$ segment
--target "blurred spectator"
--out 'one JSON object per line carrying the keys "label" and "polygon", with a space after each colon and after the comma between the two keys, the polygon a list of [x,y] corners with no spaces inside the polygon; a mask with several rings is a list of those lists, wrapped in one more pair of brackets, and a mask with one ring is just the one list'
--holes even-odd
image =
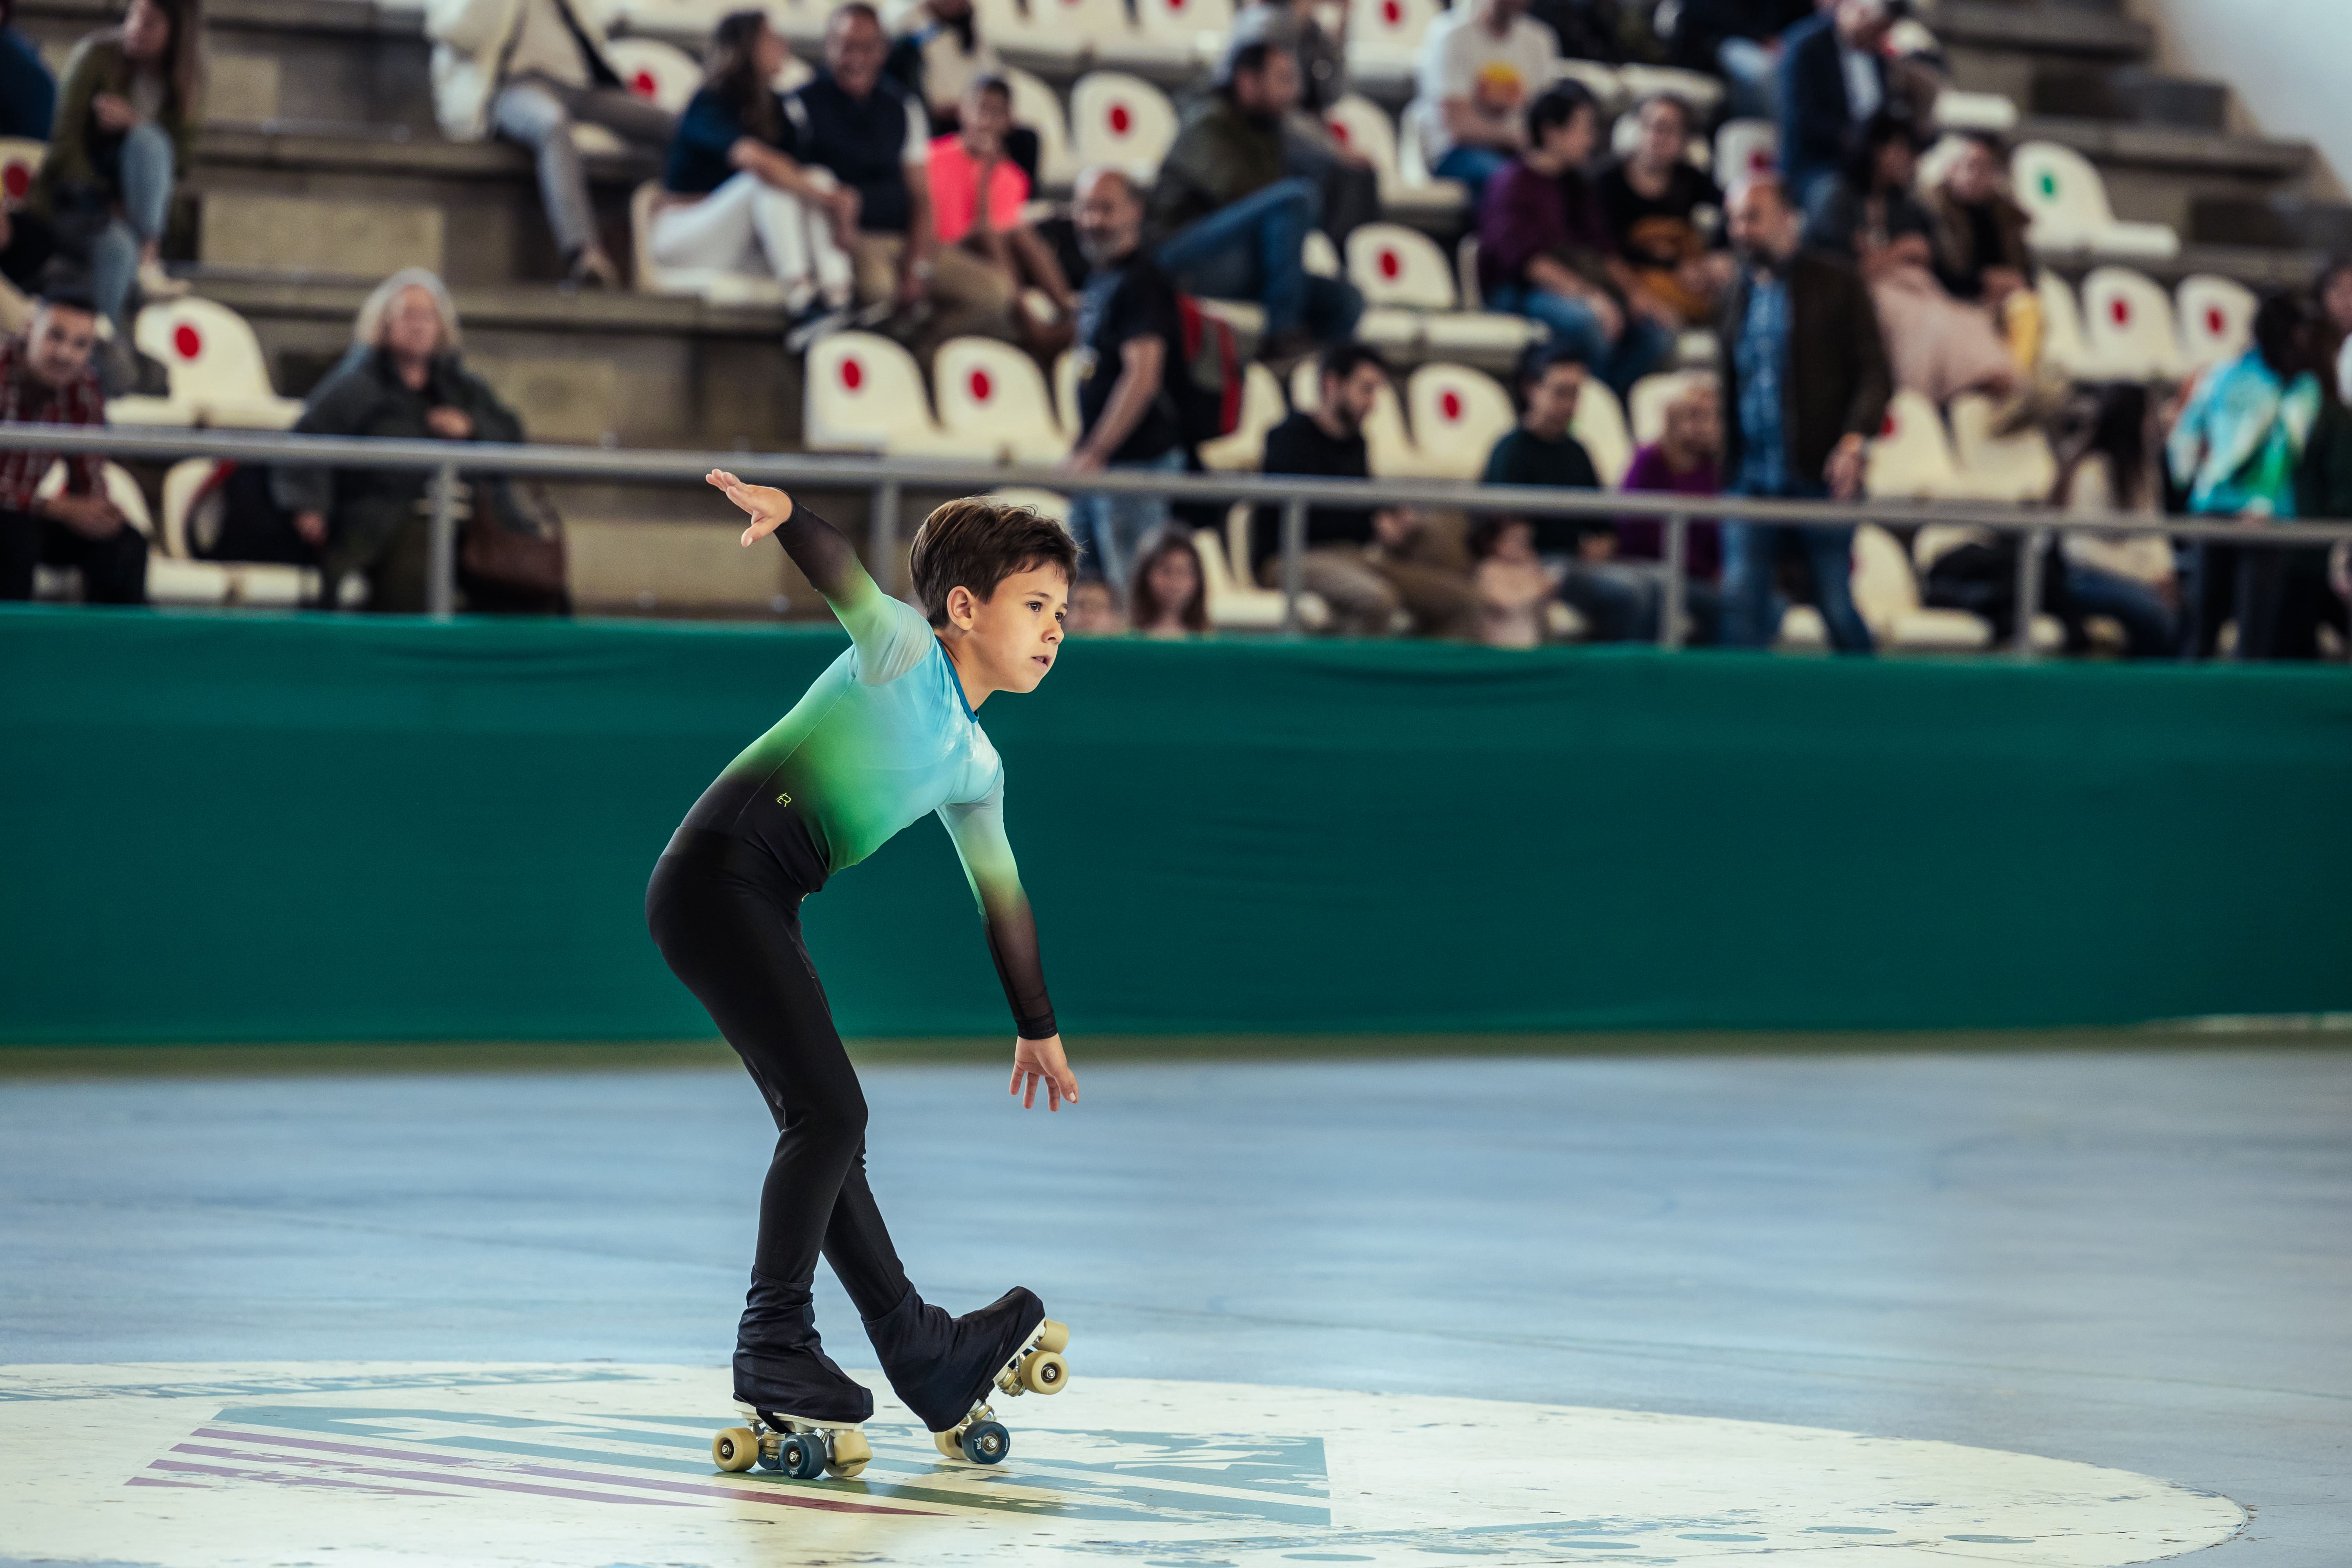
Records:
{"label": "blurred spectator", "polygon": [[785,45],[761,11],[731,13],[719,23],[708,52],[706,83],[688,104],[669,151],[664,179],[665,197],[652,222],[649,250],[662,267],[772,275],[783,289],[787,308],[795,312],[846,308],[854,289],[848,242],[854,234],[858,208],[854,194],[823,173],[807,170],[789,155],[789,135],[781,99],[769,84],[789,57]]}
{"label": "blurred spectator", "polygon": [[598,124],[630,144],[657,152],[668,143],[676,126],[672,115],[628,91],[607,58],[600,8],[562,0],[426,0],[425,30],[436,42],[432,73],[437,118],[448,137],[471,142],[492,132],[530,150],[536,160],[541,195],[563,264],[573,281],[599,287],[618,287],[621,273],[601,243],[573,127]]}
{"label": "blurred spectator", "polygon": [[1731,271],[1728,254],[1712,247],[1709,230],[1719,226],[1722,193],[1712,179],[1685,156],[1695,128],[1693,110],[1681,99],[1662,95],[1646,99],[1635,110],[1641,133],[1632,153],[1608,165],[1597,181],[1600,203],[1633,289],[1670,307],[1684,325],[1712,321]]}
{"label": "blurred spectator", "polygon": [[1544,609],[1555,595],[1554,580],[1537,552],[1534,526],[1525,518],[1484,513],[1472,522],[1466,536],[1473,564],[1473,583],[1477,595],[1479,640],[1492,647],[1531,648],[1545,641]]}
{"label": "blurred spectator", "polygon": [[[1063,468],[1078,475],[1109,468],[1178,473],[1186,467],[1181,430],[1166,386],[1179,358],[1180,313],[1174,287],[1140,245],[1142,198],[1123,171],[1098,166],[1081,172],[1075,192],[1075,226],[1090,270],[1077,308],[1079,437]],[[1087,492],[1073,497],[1067,521],[1086,554],[1081,560],[1118,590],[1129,587],[1129,563],[1141,541],[1170,520],[1165,496]]]}
{"label": "blurred spectator", "polygon": [[2352,406],[2352,256],[2333,258],[2323,268],[2313,289],[2324,371],[2332,372],[2332,387],[2338,401]]}
{"label": "blurred spectator", "polygon": [[[1658,441],[1639,447],[1619,487],[1624,491],[1707,497],[1721,493],[1722,421],[1719,388],[1711,381],[1693,381],[1667,405],[1664,433]],[[1695,626],[1694,642],[1712,642],[1717,635],[1722,541],[1717,521],[1695,520],[1685,526],[1685,604]],[[1664,562],[1664,523],[1652,519],[1625,519],[1617,523],[1618,557],[1628,562]]]}
{"label": "blurred spectator", "polygon": [[1208,632],[1205,577],[1194,545],[1188,532],[1180,526],[1169,526],[1146,541],[1134,569],[1130,619],[1134,630],[1150,638],[1179,639]]}
{"label": "blurred spectator", "polygon": [[1897,16],[1896,0],[1828,0],[1818,15],[1787,31],[1778,67],[1779,169],[1799,210],[1809,214],[1835,180],[1853,132],[1890,102],[1893,93],[1885,47]]}
{"label": "blurred spectator", "polygon": [[[1301,89],[1294,110],[1285,119],[1286,159],[1288,173],[1315,181],[1321,195],[1320,228],[1341,246],[1353,229],[1381,216],[1378,174],[1370,161],[1339,142],[1324,116],[1349,89],[1346,58],[1341,39],[1324,27],[1318,16],[1318,0],[1264,0],[1242,10],[1229,37],[1226,57],[1258,41],[1292,52],[1300,66]],[[1221,69],[1230,77],[1230,64]]]}
{"label": "blurred spectator", "polygon": [[861,0],[851,0],[832,11],[824,41],[826,68],[784,100],[798,158],[828,171],[858,196],[853,258],[857,300],[866,306],[890,305],[904,333],[936,342],[966,332],[1010,338],[1014,291],[1007,279],[970,252],[937,245],[927,174],[929,142],[924,112],[882,69],[887,45],[875,10]]}
{"label": "blurred spectator", "polygon": [[53,132],[28,205],[37,216],[54,225],[61,249],[88,259],[90,297],[115,330],[107,380],[119,391],[131,387],[133,290],[150,300],[179,297],[188,286],[164,273],[159,253],[176,177],[190,168],[205,81],[198,0],[131,0],[121,26],[87,36],[76,47],[66,66]]}
{"label": "blurred spectator", "polygon": [[[1853,272],[1832,258],[1800,251],[1801,219],[1780,180],[1764,176],[1740,182],[1728,197],[1729,232],[1741,261],[1718,328],[1726,469],[1731,493],[1756,497],[1852,500],[1861,494],[1866,441],[1881,428],[1893,386],[1870,293]],[[1815,593],[1833,646],[1843,652],[1868,652],[1873,640],[1850,595],[1852,528],[1727,522],[1723,528],[1722,642],[1732,647],[1767,647],[1778,629],[1771,609],[1777,558],[1785,539],[1800,544],[1811,563]]]}
{"label": "blurred spectator", "polygon": [[[15,449],[0,454],[0,600],[27,600],[33,595],[37,564],[65,566],[79,571],[86,603],[138,604],[144,602],[148,542],[106,496],[101,457]],[[89,297],[60,289],[44,296],[24,334],[0,342],[0,420],[96,427],[105,422],[103,395],[90,363],[98,335],[98,318]],[[36,492],[53,464],[65,462],[68,480],[61,494],[36,500]]]}
{"label": "blurred spectator", "polygon": [[1667,50],[1653,27],[1653,6],[1645,0],[1529,0],[1528,15],[1553,34],[1559,56],[1613,65],[1630,64],[1654,65],[1664,63]]}
{"label": "blurred spectator", "polygon": [[1932,218],[1912,194],[1917,165],[1916,143],[1908,118],[1892,110],[1880,110],[1860,129],[1840,177],[1813,209],[1806,237],[1818,253],[1857,266],[1877,308],[1884,342],[1897,387],[1920,393],[1939,405],[1967,391],[2005,399],[2020,385],[2020,368],[1989,310],[1954,300],[1933,272]]}
{"label": "blurred spectator", "polygon": [[1320,214],[1320,193],[1316,180],[1289,174],[1283,122],[1299,100],[1300,79],[1297,58],[1287,49],[1259,41],[1232,51],[1223,79],[1192,107],[1160,167],[1150,198],[1157,259],[1188,291],[1211,298],[1255,300],[1265,310],[1264,358],[1295,357],[1316,342],[1347,338],[1362,309],[1360,295],[1343,279],[1310,276],[1304,268],[1302,243]]}
{"label": "blurred spectator", "polygon": [[1777,119],[1778,110],[1777,68],[1783,33],[1814,15],[1813,0],[1682,0],[1675,23],[1671,63],[1686,68],[1721,76],[1727,84],[1726,110],[1732,118]]}
{"label": "blurred spectator", "polygon": [[14,26],[14,0],[0,0],[0,136],[46,142],[50,137],[55,119],[57,84],[35,43]]}
{"label": "blurred spectator", "polygon": [[[1423,636],[1463,636],[1475,627],[1475,597],[1460,574],[1418,558],[1424,531],[1421,520],[1398,509],[1317,506],[1307,508],[1301,584],[1330,605],[1339,631],[1384,636],[1402,611]],[[1261,471],[1265,474],[1370,479],[1363,426],[1387,385],[1387,366],[1376,349],[1349,342],[1325,349],[1318,363],[1318,397],[1313,411],[1296,411],[1267,433]],[[1260,508],[1252,532],[1252,571],[1267,586],[1279,585],[1280,509]]]}
{"label": "blurred spectator", "polygon": [[34,309],[34,297],[40,293],[57,247],[54,228],[30,211],[14,208],[0,196],[0,337],[20,334],[29,324]]}
{"label": "blurred spectator", "polygon": [[1482,199],[1486,186],[1528,142],[1525,115],[1528,101],[1552,83],[1559,58],[1553,32],[1525,16],[1525,0],[1465,0],[1430,23],[1421,48],[1414,104],[1407,119],[1419,124],[1431,174],[1467,184],[1474,206]]}
{"label": "blurred spectator", "polygon": [[1055,254],[1024,216],[1032,188],[1029,175],[1009,156],[1007,139],[1012,130],[1010,88],[1001,77],[982,77],[968,89],[957,132],[936,138],[931,145],[929,175],[934,222],[940,241],[984,260],[1017,295],[1024,287],[1039,289],[1057,312],[1050,325],[1024,311],[1016,311],[1016,324],[1034,353],[1045,360],[1068,344],[1076,298]]}
{"label": "blurred spectator", "polygon": [[1123,634],[1128,628],[1118,608],[1117,597],[1108,583],[1097,576],[1082,575],[1070,588],[1065,630],[1071,636],[1109,636]]}
{"label": "blurred spectator", "polygon": [[2041,303],[2034,289],[2037,268],[2024,234],[2032,220],[2007,191],[2007,156],[1999,138],[1988,132],[1964,132],[1942,179],[1927,194],[1937,276],[1953,298],[1986,307],[2000,328],[2014,362],[2029,371],[2039,359],[2042,332]]}
{"label": "blurred spectator", "polygon": [[[1588,451],[1570,431],[1585,381],[1586,368],[1570,349],[1545,345],[1529,353],[1517,378],[1524,410],[1519,426],[1500,439],[1489,455],[1481,479],[1488,484],[1598,490],[1601,483]],[[1532,543],[1556,574],[1559,595],[1585,617],[1591,641],[1612,641],[1654,635],[1654,586],[1641,574],[1614,564],[1615,533],[1608,519],[1593,517],[1546,517],[1531,524]]]}
{"label": "blurred spectator", "polygon": [[[971,0],[921,0],[894,16],[890,30],[894,35],[886,60],[885,71],[925,110],[934,132],[946,136],[961,130],[963,107],[972,86],[984,77],[1000,77],[1004,67],[993,45],[981,35],[977,12]],[[1015,163],[1034,181],[1037,142],[1034,132],[1024,131],[1009,140],[1023,144],[1013,154]]]}
{"label": "blurred spectator", "polygon": [[[443,281],[423,268],[394,273],[372,292],[354,320],[354,343],[310,393],[296,434],[464,441],[517,442],[524,438],[520,421],[458,358],[459,323]],[[293,514],[300,537],[320,552],[322,607],[335,606],[341,579],[355,572],[366,575],[371,610],[415,612],[425,608],[429,529],[423,509],[428,477],[421,472],[370,468],[328,469],[288,467],[276,469],[271,489],[277,504]]]}
{"label": "blurred spectator", "polygon": [[1555,343],[1576,353],[1621,395],[1674,351],[1681,319],[1670,305],[1644,288],[1616,252],[1616,243],[1596,187],[1584,171],[1598,137],[1598,109],[1590,92],[1575,82],[1560,82],[1542,93],[1527,110],[1528,147],[1489,183],[1478,216],[1480,285],[1489,309],[1528,315],[1548,327]]}

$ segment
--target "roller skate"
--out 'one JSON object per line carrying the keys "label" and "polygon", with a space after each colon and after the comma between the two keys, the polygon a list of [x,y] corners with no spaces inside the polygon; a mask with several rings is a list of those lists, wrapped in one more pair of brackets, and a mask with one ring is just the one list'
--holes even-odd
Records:
{"label": "roller skate", "polygon": [[953,1320],[912,1291],[890,1313],[866,1325],[894,1389],[930,1432],[941,1457],[985,1465],[1000,1463],[1011,1450],[1010,1434],[988,1404],[991,1394],[1057,1394],[1068,1384],[1069,1369],[1063,1353],[1070,1337],[1067,1326],[1046,1318],[1037,1296],[1018,1287],[990,1306]]}
{"label": "roller skate", "polygon": [[714,1463],[722,1471],[741,1472],[756,1465],[795,1479],[810,1480],[825,1474],[844,1480],[859,1476],[872,1458],[871,1447],[858,1426],[822,1422],[759,1409],[740,1399],[735,1404],[745,1418],[745,1425],[728,1428],[715,1435],[710,1445]]}
{"label": "roller skate", "polygon": [[873,1455],[860,1426],[872,1415],[872,1394],[826,1357],[818,1341],[807,1287],[782,1284],[755,1272],[733,1364],[736,1405],[746,1424],[723,1429],[711,1439],[712,1460],[721,1471],[740,1472],[758,1465],[803,1481],[825,1473],[845,1480],[862,1472]]}

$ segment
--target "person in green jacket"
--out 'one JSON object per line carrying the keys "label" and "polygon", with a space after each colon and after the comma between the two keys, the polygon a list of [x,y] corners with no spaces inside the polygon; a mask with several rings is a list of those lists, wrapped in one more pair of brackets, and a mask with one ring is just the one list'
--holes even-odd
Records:
{"label": "person in green jacket", "polygon": [[91,299],[111,321],[125,353],[131,340],[129,309],[134,288],[149,300],[176,297],[187,289],[162,269],[160,247],[175,180],[190,167],[194,131],[201,119],[204,79],[200,0],[131,0],[121,25],[81,38],[65,67],[50,142],[32,195],[31,210],[55,225],[66,249],[87,257]]}

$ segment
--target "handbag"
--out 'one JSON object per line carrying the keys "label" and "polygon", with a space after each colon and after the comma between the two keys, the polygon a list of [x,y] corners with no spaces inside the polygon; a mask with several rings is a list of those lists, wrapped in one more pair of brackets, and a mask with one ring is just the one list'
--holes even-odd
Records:
{"label": "handbag", "polygon": [[460,538],[458,574],[469,609],[489,613],[570,615],[572,608],[567,582],[565,537],[562,518],[540,484],[488,479],[476,484],[474,501]]}

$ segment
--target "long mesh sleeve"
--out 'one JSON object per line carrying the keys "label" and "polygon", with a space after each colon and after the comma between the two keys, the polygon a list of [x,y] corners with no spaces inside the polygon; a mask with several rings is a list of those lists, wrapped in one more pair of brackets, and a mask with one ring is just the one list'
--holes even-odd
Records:
{"label": "long mesh sleeve", "polygon": [[988,794],[978,801],[941,805],[938,812],[953,840],[983,918],[990,951],[1022,1038],[1046,1039],[1059,1032],[1045,982],[1034,915],[1022,887],[1003,823],[1003,784],[1001,772]]}
{"label": "long mesh sleeve", "polygon": [[774,532],[784,552],[825,600],[857,647],[861,680],[869,685],[884,684],[906,673],[929,652],[935,637],[926,619],[910,606],[885,594],[863,566],[853,544],[834,526],[796,500],[791,514]]}

